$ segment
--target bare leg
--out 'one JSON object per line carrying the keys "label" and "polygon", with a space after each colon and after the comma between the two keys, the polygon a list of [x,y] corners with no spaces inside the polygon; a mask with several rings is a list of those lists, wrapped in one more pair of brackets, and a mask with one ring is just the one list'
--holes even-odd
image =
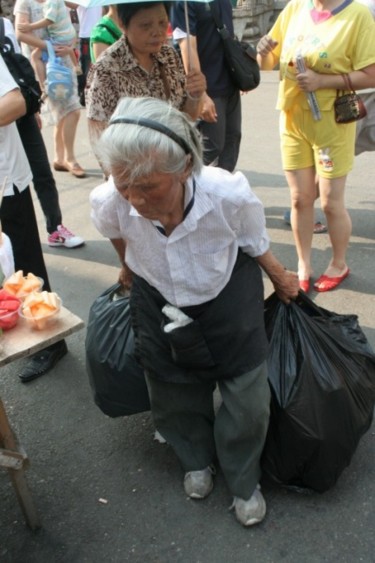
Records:
{"label": "bare leg", "polygon": [[55,163],[62,164],[64,163],[65,154],[63,136],[63,128],[64,118],[55,125],[54,132],[54,144],[55,160],[54,158]]}
{"label": "bare leg", "polygon": [[344,274],[347,269],[346,258],[346,253],[352,229],[351,219],[345,207],[345,188],[346,176],[333,179],[320,178],[319,185],[322,208],[327,218],[328,230],[332,248],[332,258],[324,274],[331,277],[338,277]]}
{"label": "bare leg", "polygon": [[55,162],[62,164],[65,162],[73,165],[76,161],[74,150],[74,144],[77,126],[80,116],[80,110],[75,110],[63,117],[55,127],[55,132],[54,136],[55,144]]}
{"label": "bare leg", "polygon": [[80,118],[80,110],[76,110],[66,115],[63,119],[63,133],[62,131],[64,145],[65,149],[65,161],[73,165],[76,161],[74,150],[74,144],[77,126]]}
{"label": "bare leg", "polygon": [[46,71],[44,62],[42,60],[42,50],[38,48],[32,51],[30,56],[31,62],[36,74],[36,76],[42,90],[44,90],[44,85],[46,78]]}
{"label": "bare leg", "polygon": [[316,196],[315,167],[311,167],[298,170],[290,171],[285,171],[286,178],[290,189],[292,210],[291,215],[291,222],[298,258],[298,272],[299,280],[308,280],[312,274],[311,263],[311,249],[313,233],[314,217],[314,203]]}

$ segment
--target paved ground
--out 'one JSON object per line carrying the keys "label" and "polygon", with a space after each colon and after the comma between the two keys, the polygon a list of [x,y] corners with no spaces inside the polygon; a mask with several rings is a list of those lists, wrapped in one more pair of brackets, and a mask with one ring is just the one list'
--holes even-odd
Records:
{"label": "paved ground", "polygon": [[[16,363],[1,370],[0,390],[12,422],[31,460],[28,477],[44,526],[35,534],[26,528],[5,471],[0,474],[0,563],[98,563],[104,561],[142,563],[266,563],[375,562],[375,544],[374,536],[375,466],[374,425],[361,441],[349,468],[345,470],[335,487],[323,495],[300,495],[269,486],[263,487],[268,506],[268,517],[260,527],[247,530],[240,526],[228,510],[231,500],[221,474],[217,477],[214,493],[204,502],[187,501],[182,490],[182,472],[171,450],[154,442],[152,424],[148,413],[120,419],[109,419],[93,403],[86,373],[84,348],[85,330],[68,339],[69,353],[52,372],[28,385],[19,384]],[[53,287],[62,297],[66,306],[86,320],[90,305],[96,296],[116,280],[117,262],[109,243],[98,235],[90,222],[88,200],[90,190],[102,180],[89,146],[83,111],[77,142],[77,157],[89,173],[86,179],[78,180],[63,173],[56,174],[66,226],[85,237],[87,245],[77,250],[53,249],[44,244],[45,256]],[[239,164],[266,207],[267,221],[275,253],[290,269],[297,266],[291,231],[281,220],[290,200],[280,163],[275,105],[277,73],[264,74],[261,87],[243,98],[244,136]],[[368,153],[358,157],[348,181],[347,203],[354,223],[348,259],[353,273],[339,291],[313,296],[317,303],[331,310],[357,314],[371,344],[375,347],[374,256],[374,195],[375,177],[374,154]],[[314,268],[317,276],[323,271],[329,258],[328,235],[316,235],[314,239]],[[52,127],[46,126],[43,133],[52,156]],[[42,240],[46,239],[40,208],[36,202]],[[107,498],[108,504],[100,504],[99,498]]]}

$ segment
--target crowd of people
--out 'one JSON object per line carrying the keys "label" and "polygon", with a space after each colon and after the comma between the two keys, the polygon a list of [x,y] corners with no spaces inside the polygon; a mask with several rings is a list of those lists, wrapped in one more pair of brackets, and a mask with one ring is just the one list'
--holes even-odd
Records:
{"label": "crowd of people", "polygon": [[[320,293],[334,289],[351,273],[346,257],[352,225],[345,204],[345,183],[355,155],[356,123],[339,124],[335,121],[334,106],[337,91],[345,90],[343,75],[348,74],[355,89],[375,89],[375,23],[367,7],[351,0],[290,0],[267,34],[257,44],[258,62],[262,70],[281,69],[278,101],[282,161],[291,196],[291,222],[298,258],[297,273],[286,271],[270,250],[264,209],[242,172],[235,171],[241,143],[241,93],[232,81],[225,58],[223,45],[208,3],[175,2],[172,7],[160,1],[111,5],[106,10],[82,7],[60,0],[16,0],[14,11],[15,34],[9,21],[7,29],[17,51],[16,37],[33,63],[55,122],[53,169],[82,179],[86,174],[75,156],[75,136],[83,105],[86,109],[89,137],[106,181],[91,193],[92,219],[99,232],[111,241],[120,263],[119,282],[130,291],[130,306],[137,358],[144,369],[155,427],[174,450],[184,471],[184,492],[193,499],[207,498],[214,486],[215,463],[219,465],[232,495],[234,513],[241,524],[248,527],[263,521],[267,507],[260,488],[260,461],[268,427],[270,394],[267,379],[267,340],[264,326],[262,270],[268,275],[280,299],[288,304],[300,291],[310,292],[315,199],[319,196],[332,248],[332,259],[312,287]],[[45,289],[50,290],[29,186],[32,181],[46,218],[49,245],[76,248],[85,242],[63,226],[56,185],[42,137],[39,115],[25,116],[26,105],[17,85],[0,55],[0,152],[0,182],[7,178],[0,214],[2,224],[12,243],[16,268],[43,277]],[[46,41],[50,41],[62,64],[70,70],[74,87],[67,100],[50,99],[45,81]],[[63,340],[32,357],[20,370],[21,381],[28,382],[49,371],[68,350]],[[228,31],[233,34],[232,3],[228,0],[214,0]],[[321,112],[321,120],[315,120],[307,99],[314,92]],[[213,403],[213,390],[217,385],[223,401],[215,414]],[[307,70],[302,71],[295,66],[298,54],[303,57]],[[73,23],[79,26],[77,42],[72,34]],[[168,30],[173,29],[174,46],[168,39]]]}

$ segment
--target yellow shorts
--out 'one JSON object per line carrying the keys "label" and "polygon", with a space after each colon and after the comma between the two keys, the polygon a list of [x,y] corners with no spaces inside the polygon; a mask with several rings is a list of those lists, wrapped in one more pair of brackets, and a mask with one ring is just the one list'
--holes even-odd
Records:
{"label": "yellow shorts", "polygon": [[314,121],[310,109],[303,109],[298,105],[286,111],[281,111],[279,124],[280,130],[282,162],[284,170],[295,170],[315,166],[318,176],[330,179],[344,176],[352,169],[354,157],[356,123],[344,124],[336,124],[334,117],[334,110],[322,111],[322,120]]}

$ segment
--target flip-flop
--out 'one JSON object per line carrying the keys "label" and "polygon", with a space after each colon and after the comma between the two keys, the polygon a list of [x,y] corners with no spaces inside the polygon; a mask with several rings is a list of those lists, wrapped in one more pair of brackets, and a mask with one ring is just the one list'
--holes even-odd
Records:
{"label": "flip-flop", "polygon": [[327,226],[322,223],[319,221],[317,221],[314,225],[313,231],[315,235],[316,234],[326,233],[328,230]]}
{"label": "flip-flop", "polygon": [[334,289],[348,276],[350,272],[350,268],[347,268],[343,275],[336,277],[330,277],[325,275],[321,275],[314,284],[314,289],[319,292],[324,292],[329,291]]}
{"label": "flip-flop", "polygon": [[70,173],[74,176],[78,178],[84,178],[86,175],[85,171],[82,168],[76,161],[73,165],[71,165],[68,163],[66,163],[67,166]]}
{"label": "flip-flop", "polygon": [[68,163],[68,162],[61,164],[57,162],[54,162],[53,165],[54,170],[59,171],[65,172],[69,172],[73,175],[78,178],[84,178],[86,175],[85,171],[82,169],[80,165],[76,162],[73,164]]}
{"label": "flip-flop", "polygon": [[58,163],[59,162],[53,162],[53,167],[55,171],[59,171],[68,172],[70,171],[68,167],[66,165]]}

